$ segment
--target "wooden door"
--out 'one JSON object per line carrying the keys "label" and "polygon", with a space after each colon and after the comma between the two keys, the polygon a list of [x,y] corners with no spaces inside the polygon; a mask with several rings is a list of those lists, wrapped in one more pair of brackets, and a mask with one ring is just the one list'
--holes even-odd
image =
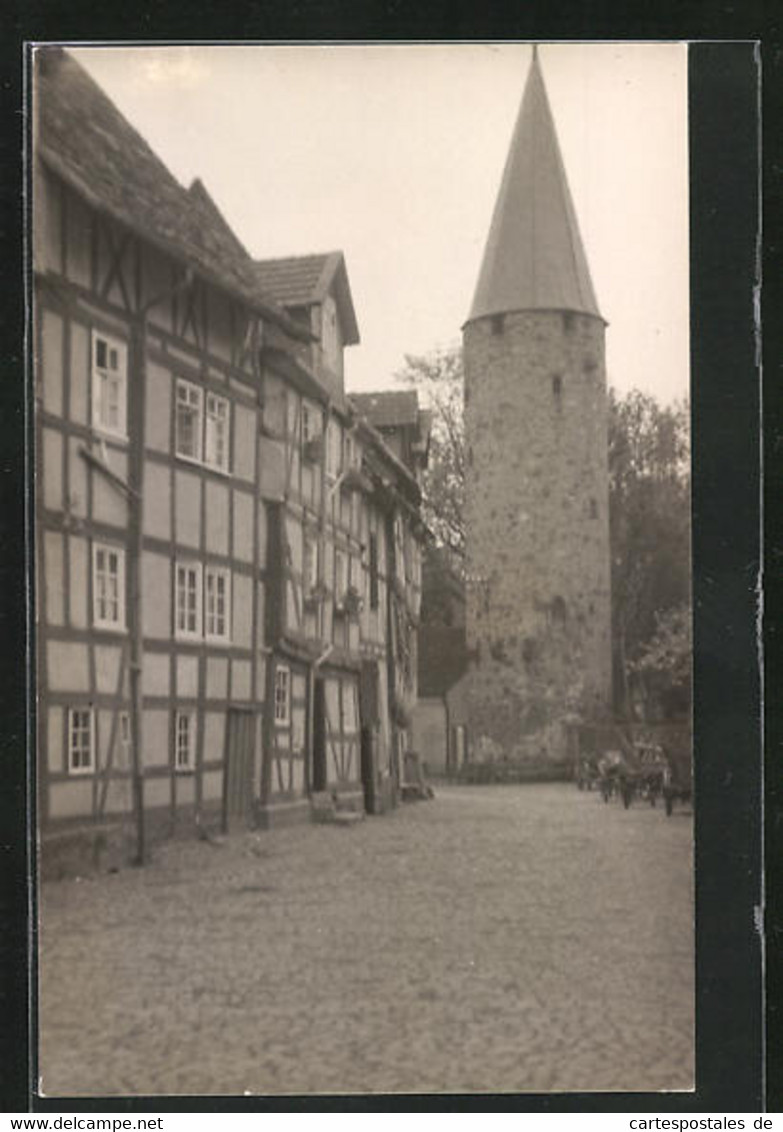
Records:
{"label": "wooden door", "polygon": [[376,750],[376,738],[373,729],[366,725],[361,728],[360,736],[361,752],[361,774],[364,793],[365,809],[369,813],[376,813],[376,767],[377,763]]}
{"label": "wooden door", "polygon": [[229,709],[226,718],[226,732],[224,770],[223,823],[224,831],[248,825],[251,812],[253,782],[255,715],[249,710]]}
{"label": "wooden door", "polygon": [[327,789],[327,773],[325,685],[323,678],[316,678],[314,682],[313,725],[313,759],[312,788],[313,792],[320,792]]}

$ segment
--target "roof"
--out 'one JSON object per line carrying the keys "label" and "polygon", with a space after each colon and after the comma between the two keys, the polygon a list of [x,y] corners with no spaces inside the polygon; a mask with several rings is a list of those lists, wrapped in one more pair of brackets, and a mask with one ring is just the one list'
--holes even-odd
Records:
{"label": "roof", "polygon": [[321,303],[328,293],[333,292],[338,308],[345,343],[349,345],[359,343],[359,333],[343,253],[339,251],[254,261],[254,270],[257,281],[262,290],[287,309]]}
{"label": "roof", "polygon": [[290,318],[283,309],[261,291],[251,261],[201,183],[186,190],[75,59],[59,47],[36,48],[37,80],[37,149],[42,161],[91,206],[185,262],[204,278],[229,291],[297,338],[311,338],[310,332]]}
{"label": "roof", "polygon": [[478,281],[468,321],[495,314],[540,309],[573,311],[600,317],[538,59],[534,54],[495,206]]}
{"label": "roof", "polygon": [[[231,228],[201,180],[198,176],[193,181],[188,190],[189,195],[193,198],[204,212],[209,214],[213,226],[221,229],[223,234],[231,243],[238,254],[249,259],[248,253]],[[274,298],[271,292],[265,292],[269,298]]]}
{"label": "roof", "polygon": [[379,429],[391,427],[416,426],[419,420],[418,396],[415,390],[393,390],[374,393],[352,393],[350,396],[357,409],[374,427]]}
{"label": "roof", "polygon": [[419,629],[418,682],[418,693],[420,698],[445,695],[467,670],[468,662],[465,626],[451,627],[436,625],[422,624]]}

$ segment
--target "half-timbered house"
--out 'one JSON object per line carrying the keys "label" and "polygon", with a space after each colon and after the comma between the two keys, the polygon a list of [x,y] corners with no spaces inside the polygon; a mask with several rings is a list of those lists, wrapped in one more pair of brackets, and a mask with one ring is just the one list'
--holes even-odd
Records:
{"label": "half-timbered house", "polygon": [[66,824],[107,824],[133,812],[169,829],[221,812],[226,825],[309,813],[312,796],[325,790],[347,804],[379,810],[396,799],[406,720],[415,695],[415,627],[420,597],[418,486],[416,470],[401,460],[343,392],[342,348],[359,340],[344,260],[334,252],[316,282],[317,301],[286,307],[269,287],[199,180],[184,189],[74,59],[58,48],[36,51],[33,238],[36,497],[37,706],[39,810],[44,832]]}

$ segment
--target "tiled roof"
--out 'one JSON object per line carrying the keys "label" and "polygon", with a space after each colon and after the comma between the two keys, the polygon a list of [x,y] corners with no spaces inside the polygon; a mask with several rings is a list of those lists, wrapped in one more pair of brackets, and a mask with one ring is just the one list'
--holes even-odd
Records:
{"label": "tiled roof", "polygon": [[255,276],[263,290],[283,305],[288,306],[307,305],[320,297],[319,284],[332,255],[340,253],[325,253],[254,261]]}
{"label": "tiled roof", "polygon": [[469,321],[494,314],[541,309],[582,312],[600,317],[538,59],[534,57],[512,139],[495,207]]}
{"label": "tiled roof", "polygon": [[418,397],[415,390],[393,390],[364,394],[352,393],[350,397],[360,413],[367,418],[375,428],[394,427],[416,425],[419,418]]}
{"label": "tiled roof", "polygon": [[180,185],[156,154],[73,57],[57,46],[36,49],[37,150],[42,160],[92,207],[100,210],[186,263],[207,279],[238,296],[256,310],[282,325],[288,333],[300,338],[311,336],[261,291],[249,257],[202,186],[190,192]]}
{"label": "tiled roof", "polygon": [[338,307],[345,343],[349,345],[359,342],[359,333],[343,255],[340,250],[324,253],[254,261],[255,276],[261,289],[286,308],[302,307],[321,302],[329,291],[333,291]]}
{"label": "tiled roof", "polygon": [[443,696],[454,686],[466,670],[468,661],[465,628],[422,624],[419,629],[418,692],[420,698],[425,697]]}

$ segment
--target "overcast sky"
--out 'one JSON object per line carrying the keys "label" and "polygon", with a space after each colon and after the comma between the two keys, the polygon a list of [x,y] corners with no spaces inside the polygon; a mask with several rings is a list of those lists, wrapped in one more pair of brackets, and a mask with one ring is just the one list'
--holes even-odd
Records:
{"label": "overcast sky", "polygon": [[[347,386],[356,390],[389,386],[406,353],[422,353],[457,343],[470,306],[498,187],[531,56],[528,44],[412,46],[81,48],[73,52],[184,185],[199,175],[250,254],[260,258],[342,249],[345,253],[362,342],[346,351]],[[620,391],[640,387],[665,401],[688,394],[688,297],[687,48],[682,44],[541,44],[540,59],[600,308],[607,321],[608,380]]]}

